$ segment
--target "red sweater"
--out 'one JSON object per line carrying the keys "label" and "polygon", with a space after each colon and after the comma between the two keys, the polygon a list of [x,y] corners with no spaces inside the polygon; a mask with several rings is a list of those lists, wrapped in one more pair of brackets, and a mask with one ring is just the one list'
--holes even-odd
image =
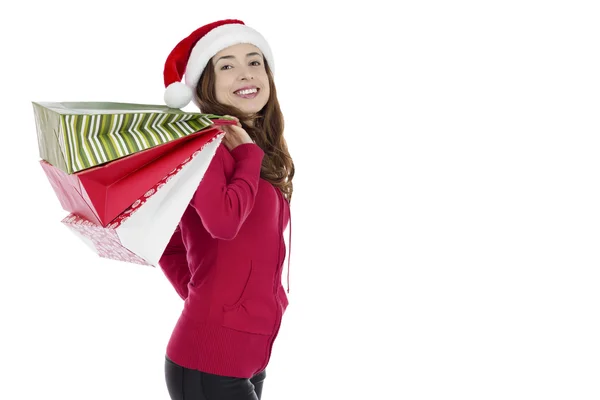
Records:
{"label": "red sweater", "polygon": [[166,355],[177,364],[189,368],[220,375],[248,378],[266,368],[288,302],[281,278],[286,251],[283,233],[290,219],[289,204],[278,189],[259,176],[264,151],[255,143],[241,144],[231,151],[220,144],[195,194],[187,208],[160,261],[160,265],[168,279],[185,302],[183,309],[167,346]]}

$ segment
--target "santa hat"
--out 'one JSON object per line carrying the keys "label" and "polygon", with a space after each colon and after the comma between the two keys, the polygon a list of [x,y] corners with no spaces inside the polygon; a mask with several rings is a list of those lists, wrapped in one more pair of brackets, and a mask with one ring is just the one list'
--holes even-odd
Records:
{"label": "santa hat", "polygon": [[[196,30],[176,45],[167,58],[164,69],[164,82],[166,89],[163,97],[166,105],[172,108],[183,108],[193,99],[196,86],[204,69],[215,54],[224,49],[235,44],[246,43],[251,44],[259,48],[263,54],[271,70],[274,71],[274,62],[271,50],[266,40],[260,33],[244,24],[242,20],[227,19],[208,24]],[[185,77],[185,83],[181,81]]]}

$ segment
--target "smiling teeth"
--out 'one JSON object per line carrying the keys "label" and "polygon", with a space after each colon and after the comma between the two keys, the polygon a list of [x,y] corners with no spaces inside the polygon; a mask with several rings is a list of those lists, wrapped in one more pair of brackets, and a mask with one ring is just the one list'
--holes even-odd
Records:
{"label": "smiling teeth", "polygon": [[256,88],[252,89],[248,89],[234,92],[237,94],[247,95],[248,94],[257,93],[258,90]]}

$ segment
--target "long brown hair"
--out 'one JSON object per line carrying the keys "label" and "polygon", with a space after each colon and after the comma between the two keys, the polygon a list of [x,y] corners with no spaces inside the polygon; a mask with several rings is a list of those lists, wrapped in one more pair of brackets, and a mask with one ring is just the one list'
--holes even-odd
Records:
{"label": "long brown hair", "polygon": [[[216,77],[211,59],[204,70],[196,87],[196,93],[198,104],[202,113],[221,115],[232,115],[239,119],[242,126],[253,140],[265,153],[261,170],[261,177],[280,190],[286,199],[291,203],[293,188],[292,180],[295,172],[294,164],[288,150],[286,141],[283,135],[284,127],[284,120],[278,100],[272,72],[263,56],[264,65],[269,79],[270,97],[261,111],[253,115],[246,115],[236,107],[219,103],[216,98],[215,89]],[[245,121],[252,120],[253,126],[249,126]]]}

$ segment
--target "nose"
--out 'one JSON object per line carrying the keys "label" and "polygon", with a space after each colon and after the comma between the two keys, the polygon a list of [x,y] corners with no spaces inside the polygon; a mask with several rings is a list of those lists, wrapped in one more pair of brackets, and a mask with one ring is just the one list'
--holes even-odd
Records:
{"label": "nose", "polygon": [[240,72],[240,76],[239,76],[241,80],[249,80],[253,79],[253,75],[252,72],[249,67],[244,67],[246,68],[242,68]]}

